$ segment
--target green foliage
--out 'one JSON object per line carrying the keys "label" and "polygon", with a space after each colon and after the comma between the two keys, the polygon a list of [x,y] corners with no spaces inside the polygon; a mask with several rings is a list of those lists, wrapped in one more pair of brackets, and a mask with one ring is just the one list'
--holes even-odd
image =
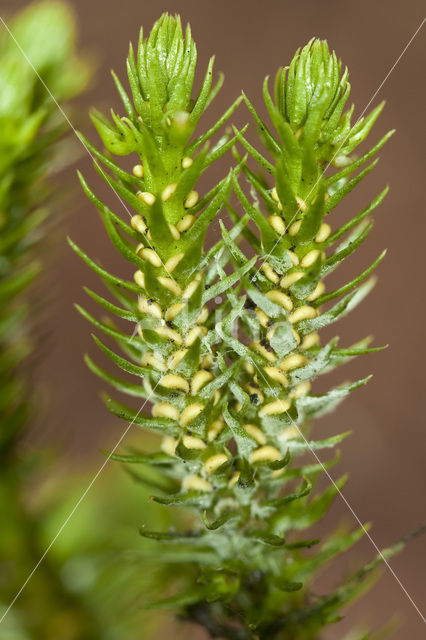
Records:
{"label": "green foliage", "polygon": [[[45,550],[46,545],[41,538],[42,527],[35,510],[29,507],[26,494],[29,486],[34,490],[34,473],[42,456],[24,454],[20,445],[31,418],[38,408],[34,383],[30,380],[28,357],[36,348],[35,332],[37,309],[35,290],[42,267],[43,243],[48,228],[47,221],[51,208],[51,183],[48,172],[57,162],[63,166],[67,161],[67,149],[62,141],[65,129],[56,107],[42,83],[46,84],[60,103],[75,96],[83,89],[89,79],[90,71],[85,61],[75,53],[75,28],[73,15],[65,5],[57,2],[40,2],[29,7],[8,21],[8,26],[28,57],[28,62],[5,28],[0,31],[0,340],[0,561],[2,568],[0,583],[0,617],[10,604]],[[30,637],[57,638],[63,637],[60,625],[67,619],[75,625],[75,638],[84,629],[89,633],[96,633],[90,610],[64,587],[58,572],[47,559],[36,576],[33,585],[34,591],[25,592],[1,625],[1,637],[26,638]],[[30,63],[41,76],[40,82]]]}
{"label": "green foliage", "polygon": [[[41,267],[38,248],[43,238],[44,223],[48,213],[46,203],[50,192],[46,179],[49,163],[54,163],[61,147],[51,147],[53,142],[58,142],[64,131],[63,123],[58,119],[57,108],[31,67],[7,31],[3,28],[0,34],[0,254],[0,320],[1,332],[0,345],[3,366],[0,374],[2,425],[0,433],[0,457],[2,470],[6,460],[14,455],[16,442],[27,421],[29,408],[29,393],[21,373],[17,373],[17,366],[32,349],[32,342],[29,336],[29,302],[23,293],[39,274]],[[71,98],[82,90],[89,77],[88,66],[74,53],[75,29],[73,16],[65,5],[55,2],[42,2],[29,7],[11,21],[10,28],[31,63],[57,99],[61,101]]]}
{"label": "green foliage", "polygon": [[[350,155],[368,134],[383,105],[351,125],[352,108],[344,110],[349,94],[348,73],[325,42],[311,41],[276,78],[274,99],[269,93],[267,79],[262,90],[274,131],[262,120],[247,97],[243,97],[255,121],[269,160],[234,128],[234,139],[222,138],[212,149],[204,144],[217,131],[237,103],[205,134],[194,133],[201,115],[214,96],[211,62],[197,97],[192,97],[196,52],[189,28],[184,37],[179,19],[163,15],[145,40],[141,34],[136,58],[131,48],[127,64],[131,100],[115,75],[126,116],[111,114],[112,122],[95,112],[92,119],[107,151],[116,155],[138,154],[132,174],[118,167],[109,154],[93,151],[110,172],[98,171],[134,212],[130,225],[98,200],[82,178],[83,188],[98,208],[112,243],[135,270],[134,283],[111,276],[71,242],[72,248],[99,274],[120,307],[89,291],[90,297],[121,320],[119,326],[79,309],[94,326],[114,339],[125,355],[119,355],[96,338],[97,346],[122,369],[139,379],[132,382],[111,376],[88,358],[89,368],[116,389],[152,402],[152,417],[106,397],[107,408],[121,419],[161,435],[160,454],[114,452],[111,456],[140,470],[138,478],[154,492],[153,499],[163,505],[183,505],[193,514],[193,527],[184,531],[140,531],[145,538],[158,540],[158,557],[167,560],[176,589],[151,605],[172,608],[206,628],[212,636],[241,640],[258,639],[307,640],[316,638],[324,626],[337,620],[342,606],[359,594],[380,558],[324,596],[315,595],[311,586],[318,570],[358,541],[364,531],[336,532],[324,541],[312,539],[308,530],[325,515],[346,478],[320,492],[315,486],[323,465],[297,461],[301,454],[335,447],[347,433],[321,440],[310,440],[307,422],[334,409],[345,396],[365,383],[367,378],[317,395],[311,392],[311,381],[357,355],[371,352],[367,338],[347,349],[338,349],[337,338],[321,346],[318,330],[344,317],[371,291],[372,279],[364,281],[379,263],[383,254],[359,276],[333,292],[325,293],[324,279],[365,240],[373,225],[366,218],[382,200],[384,192],[353,220],[332,232],[327,220],[338,203],[368,174],[378,160],[363,168],[389,137],[390,133],[360,158]],[[253,159],[255,168],[234,150],[239,165],[199,201],[193,187],[206,168],[237,141]],[[226,203],[232,185],[245,213],[229,208],[234,227],[228,230],[221,220],[221,240],[206,251],[204,242],[214,219]],[[250,185],[250,197],[238,180],[241,171]],[[125,327],[122,320],[137,322],[137,332]],[[251,246],[246,253],[240,246],[243,237]],[[340,299],[325,309],[318,305],[336,298]],[[336,457],[323,464],[328,469],[336,463]],[[156,470],[155,477],[146,475],[149,467]]]}

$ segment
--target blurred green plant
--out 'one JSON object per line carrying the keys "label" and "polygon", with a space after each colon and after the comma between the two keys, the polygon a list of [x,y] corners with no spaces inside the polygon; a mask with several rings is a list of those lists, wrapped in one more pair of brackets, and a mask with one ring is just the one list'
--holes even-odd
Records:
{"label": "blurred green plant", "polygon": [[[21,442],[32,417],[39,407],[34,382],[28,368],[28,358],[36,348],[36,314],[44,306],[37,304],[36,285],[43,266],[44,243],[51,211],[52,182],[48,174],[55,166],[67,164],[64,136],[67,127],[42,82],[47,86],[58,101],[62,102],[77,96],[86,86],[91,74],[90,66],[84,58],[76,54],[76,31],[73,14],[63,3],[47,1],[31,5],[11,19],[10,28],[17,43],[3,26],[0,35],[0,222],[0,424],[0,555],[1,570],[0,587],[1,617],[44,552],[41,537],[42,525],[35,509],[30,507],[25,492],[35,495],[34,472],[37,465],[37,456],[22,449]],[[58,620],[71,612],[86,625],[93,624],[86,606],[65,589],[60,577],[48,559],[34,579],[33,589],[24,593],[7,622],[2,622],[1,637],[75,638],[58,630]]]}
{"label": "blurred green plant", "polygon": [[[41,244],[44,238],[44,223],[49,213],[47,205],[50,187],[47,177],[49,166],[58,162],[59,142],[67,128],[57,108],[31,66],[4,27],[0,34],[0,241],[0,317],[2,358],[0,404],[2,415],[2,428],[0,432],[0,457],[2,470],[15,455],[15,448],[28,417],[32,395],[18,366],[34,346],[30,334],[32,321],[29,298],[21,295],[41,272]],[[16,16],[11,23],[11,30],[32,64],[58,101],[75,97],[86,85],[91,73],[86,63],[75,55],[75,29],[73,16],[65,5],[55,2],[42,2],[28,8]]]}
{"label": "blurred green plant", "polygon": [[[326,595],[316,595],[310,585],[327,563],[357,542],[367,530],[335,531],[324,543],[304,533],[325,515],[347,477],[342,477],[323,491],[313,489],[318,477],[338,460],[309,463],[301,455],[334,448],[347,434],[312,441],[309,436],[309,421],[334,409],[351,392],[366,383],[367,379],[337,387],[322,395],[312,394],[310,381],[361,354],[375,352],[366,338],[347,348],[338,348],[336,337],[323,346],[318,331],[345,316],[371,291],[373,281],[368,277],[383,258],[384,252],[356,278],[332,291],[325,291],[324,278],[361,245],[373,227],[367,216],[384,200],[386,188],[358,215],[333,230],[325,219],[378,162],[367,164],[388,139],[392,131],[357,159],[352,153],[367,136],[383,106],[351,125],[352,108],[344,110],[349,94],[348,73],[325,42],[314,40],[297,52],[289,67],[277,72],[274,99],[265,80],[264,97],[275,134],[260,117],[247,97],[243,97],[258,127],[269,160],[245,139],[244,130],[226,134],[211,147],[208,143],[237,107],[238,99],[207,132],[195,134],[200,118],[215,96],[222,80],[212,87],[212,59],[198,93],[193,97],[196,49],[189,27],[183,34],[179,17],[161,16],[146,39],[141,31],[136,57],[131,46],[127,66],[131,98],[114,75],[126,115],[92,113],[92,119],[107,151],[103,153],[84,140],[97,159],[96,170],[135,214],[126,221],[97,198],[81,175],[83,189],[98,209],[111,242],[135,270],[133,281],[113,276],[70,240],[71,247],[102,278],[115,303],[88,289],[89,296],[119,321],[101,321],[79,306],[82,315],[121,347],[120,355],[95,337],[96,346],[121,369],[137,378],[136,383],[113,376],[86,357],[92,371],[121,392],[144,401],[137,410],[106,397],[106,405],[113,414],[162,437],[159,453],[111,451],[110,456],[138,470],[132,473],[155,492],[154,502],[185,507],[194,517],[194,524],[185,530],[141,530],[142,537],[158,541],[157,560],[171,564],[170,586],[152,606],[171,609],[208,629],[211,636],[239,640],[309,640],[319,637],[324,627],[339,620],[341,608],[369,586],[378,564],[404,546],[402,542],[387,550]],[[238,141],[258,165],[253,171],[235,149],[238,165],[200,199],[195,187],[203,172]],[[227,203],[233,186],[244,212],[227,205],[234,226],[228,230],[220,219],[221,239],[207,250],[203,246],[213,221]],[[133,170],[122,169],[110,155],[132,156]],[[250,195],[238,184],[241,171],[249,179]],[[148,399],[153,404],[151,417],[141,412]],[[120,328],[130,321],[130,330]]]}
{"label": "blurred green plant", "polygon": [[[53,539],[54,544],[22,594],[0,625],[2,640],[27,640],[35,638],[105,640],[120,640],[137,637],[143,627],[144,638],[158,637],[169,623],[168,616],[141,608],[142,597],[163,590],[168,570],[167,565],[157,561],[151,540],[138,549],[138,537],[134,527],[134,519],[142,500],[148,501],[149,494],[130,478],[112,466],[104,470],[93,488],[74,512],[75,506],[87,488],[91,477],[85,470],[71,471],[62,465],[62,469],[51,469],[32,491],[30,500],[38,520],[32,523],[29,531],[34,537],[34,556],[20,559],[24,571],[19,576],[22,584]],[[172,515],[151,502],[144,510],[140,522],[148,526],[154,521],[160,527],[170,527],[173,521]],[[23,538],[22,545],[16,540],[10,564],[22,553],[22,547],[29,542]],[[12,523],[10,534],[17,538],[16,523]],[[60,536],[55,538],[66,520]],[[66,521],[72,511],[72,519]],[[27,523],[20,524],[28,528]]]}

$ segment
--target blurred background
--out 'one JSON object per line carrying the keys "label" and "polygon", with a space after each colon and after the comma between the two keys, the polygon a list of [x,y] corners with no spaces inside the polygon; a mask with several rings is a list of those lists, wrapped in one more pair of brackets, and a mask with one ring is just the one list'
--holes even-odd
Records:
{"label": "blurred background", "polygon": [[[342,444],[342,460],[333,475],[347,469],[351,477],[343,493],[362,522],[373,522],[371,535],[380,549],[416,527],[424,519],[425,468],[423,392],[424,372],[421,364],[425,354],[424,243],[426,228],[421,204],[424,184],[424,147],[421,143],[424,105],[424,29],[419,32],[385,82],[369,108],[386,98],[387,106],[367,141],[370,146],[392,127],[398,130],[380,154],[382,161],[333,216],[339,216],[339,221],[361,209],[388,183],[392,190],[376,213],[376,228],[362,249],[332,277],[341,284],[351,274],[357,274],[387,246],[388,254],[378,271],[379,282],[367,301],[334,329],[341,337],[341,347],[369,334],[377,336],[374,344],[390,344],[388,350],[356,360],[334,375],[321,380],[318,390],[343,379],[356,379],[372,373],[373,379],[316,427],[321,436],[352,429],[352,436]],[[210,55],[216,54],[216,70],[225,72],[225,85],[204,121],[206,127],[244,89],[263,115],[261,85],[265,75],[274,75],[278,67],[289,63],[296,49],[314,36],[326,39],[349,68],[356,119],[363,111],[424,19],[420,0],[385,2],[288,2],[243,0],[204,2],[189,0],[104,2],[100,0],[74,0],[70,4],[78,14],[81,48],[91,53],[97,65],[96,80],[89,91],[75,103],[71,118],[73,123],[98,145],[98,140],[86,112],[93,105],[105,111],[111,106],[122,112],[110,74],[112,68],[125,80],[125,58],[130,40],[136,43],[140,24],[147,32],[162,11],[179,12],[184,22],[190,21],[199,52],[198,72],[201,76]],[[127,266],[111,247],[96,212],[78,188],[75,170],[80,168],[98,193],[120,214],[120,204],[96,176],[85,151],[66,175],[67,213],[51,244],[50,268],[45,281],[47,307],[44,342],[39,346],[37,375],[42,382],[42,402],[46,406],[26,445],[30,451],[52,446],[60,451],[61,474],[96,472],[105,459],[100,450],[112,448],[127,426],[108,414],[99,398],[103,385],[86,368],[81,355],[86,351],[96,355],[88,325],[73,308],[74,301],[89,307],[82,284],[102,293],[97,277],[67,248],[66,234],[114,273],[129,275]],[[362,621],[377,627],[396,613],[402,624],[392,637],[414,640],[424,637],[423,621],[393,576],[387,570],[370,596],[348,610],[345,628]],[[392,560],[393,570],[421,610],[425,603],[425,539],[413,540],[404,552]],[[147,500],[143,494],[134,499],[133,520],[126,515],[127,534],[136,538]],[[326,529],[342,520],[357,526],[346,505],[338,498],[328,518]],[[363,540],[351,554],[349,562],[356,566],[376,554],[369,540]],[[28,3],[19,0],[1,1],[1,14],[4,18]],[[211,180],[223,175],[231,158],[227,157],[212,169]],[[233,119],[239,126],[251,120],[242,105]],[[114,481],[123,473],[114,462],[103,472]],[[342,638],[340,629],[330,631],[328,638]],[[139,441],[144,435],[131,432],[128,440]],[[82,536],[86,534],[81,518]]]}

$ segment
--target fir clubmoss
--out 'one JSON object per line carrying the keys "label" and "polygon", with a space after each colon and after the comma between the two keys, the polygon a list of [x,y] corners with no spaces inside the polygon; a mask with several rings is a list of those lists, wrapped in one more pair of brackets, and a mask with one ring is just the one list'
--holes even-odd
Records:
{"label": "fir clubmoss", "polygon": [[[96,168],[133,211],[129,222],[100,202],[82,178],[83,188],[99,209],[112,244],[136,269],[133,282],[110,274],[71,242],[71,246],[102,278],[120,306],[89,290],[88,294],[106,310],[132,324],[127,332],[80,309],[86,318],[120,345],[123,357],[95,338],[100,350],[120,368],[136,377],[136,384],[110,375],[87,357],[89,368],[120,391],[152,402],[151,417],[107,397],[108,410],[126,421],[161,435],[161,450],[155,454],[112,454],[118,461],[156,468],[153,499],[162,504],[185,506],[195,517],[189,531],[141,532],[143,536],[159,540],[159,554],[170,562],[175,593],[155,605],[170,607],[207,628],[213,638],[306,640],[316,638],[324,626],[338,619],[339,609],[362,589],[376,561],[325,596],[315,596],[309,585],[318,570],[361,538],[365,529],[344,533],[339,530],[323,543],[304,533],[324,515],[345,481],[345,476],[322,492],[312,489],[323,470],[321,463],[296,463],[301,453],[335,448],[346,433],[323,440],[308,440],[308,421],[329,411],[368,379],[337,387],[322,395],[311,394],[311,380],[357,355],[377,350],[368,348],[368,338],[342,350],[335,339],[322,345],[318,331],[346,315],[373,287],[368,277],[384,254],[361,274],[335,291],[326,291],[324,279],[364,241],[373,226],[367,217],[381,202],[387,190],[342,227],[328,222],[328,215],[374,166],[377,160],[362,168],[387,140],[388,134],[360,158],[350,155],[368,134],[383,105],[352,125],[352,109],[344,110],[349,94],[348,75],[325,42],[311,41],[276,78],[274,99],[265,80],[264,96],[275,133],[260,119],[248,97],[243,97],[259,129],[268,158],[252,146],[237,129],[211,148],[205,144],[230,116],[237,102],[204,134],[194,133],[200,117],[217,92],[212,87],[212,61],[197,97],[192,98],[196,52],[189,28],[184,37],[179,19],[164,15],[154,26],[147,40],[141,35],[136,58],[131,48],[127,68],[132,100],[114,75],[126,114],[123,118],[112,112],[112,122],[95,112],[92,119],[108,151],[117,155],[137,154],[132,174],[123,170],[107,155],[86,144],[111,173]],[[195,184],[205,169],[238,141],[259,165],[253,171],[235,149],[238,164],[217,186],[199,199]],[[220,220],[222,238],[208,250],[203,246],[212,221],[221,211],[233,186],[244,212],[228,207],[234,226],[228,230]],[[248,198],[237,175],[243,171],[252,189]],[[243,237],[251,246],[251,259],[240,248]],[[328,470],[336,457],[323,465]]]}

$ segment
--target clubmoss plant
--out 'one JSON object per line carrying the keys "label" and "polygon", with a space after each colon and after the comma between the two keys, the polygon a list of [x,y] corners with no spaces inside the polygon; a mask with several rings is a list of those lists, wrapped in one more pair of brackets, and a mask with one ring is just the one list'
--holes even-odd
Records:
{"label": "clubmoss plant", "polygon": [[[97,165],[98,172],[126,203],[132,219],[120,216],[98,200],[82,177],[83,189],[98,208],[111,241],[134,269],[133,281],[112,275],[71,242],[71,246],[101,278],[118,301],[118,305],[89,290],[89,295],[106,311],[131,324],[127,332],[111,320],[102,322],[79,307],[88,320],[120,345],[122,356],[95,337],[99,349],[120,368],[136,377],[136,383],[113,376],[86,357],[90,369],[118,390],[141,399],[143,405],[135,410],[107,397],[107,406],[114,415],[161,436],[160,452],[148,455],[142,452],[112,453],[110,457],[138,467],[139,478],[157,490],[152,499],[164,505],[180,505],[193,514],[193,526],[185,532],[141,530],[143,536],[158,540],[158,557],[171,563],[171,589],[156,606],[170,607],[206,628],[214,638],[305,640],[317,638],[326,625],[338,620],[340,608],[364,588],[380,556],[326,595],[316,596],[310,586],[319,569],[358,540],[366,530],[333,533],[324,543],[304,533],[325,514],[346,478],[339,479],[324,491],[313,490],[317,478],[337,460],[320,463],[316,451],[334,448],[347,433],[322,440],[309,439],[309,420],[330,410],[368,379],[337,387],[322,395],[311,393],[311,381],[357,355],[373,351],[366,338],[347,348],[338,348],[336,338],[322,345],[318,331],[343,317],[363,299],[373,286],[368,277],[383,257],[383,253],[357,277],[332,292],[325,289],[324,279],[363,242],[373,227],[367,216],[383,201],[387,188],[359,214],[339,227],[328,215],[375,166],[377,159],[363,168],[389,138],[389,133],[357,160],[352,153],[365,139],[383,106],[351,125],[352,108],[344,110],[349,94],[348,72],[324,42],[314,40],[296,54],[289,67],[277,72],[274,100],[265,81],[264,99],[276,133],[271,132],[245,95],[245,101],[257,125],[269,160],[252,146],[237,129],[233,139],[222,138],[211,150],[205,144],[231,115],[236,101],[207,133],[194,133],[200,117],[218,90],[212,87],[212,61],[198,95],[192,97],[196,54],[189,27],[183,36],[179,19],[164,15],[154,26],[147,40],[141,35],[136,56],[131,47],[127,63],[131,99],[114,76],[126,112],[123,118],[112,112],[112,122],[95,112],[92,118],[108,153],[102,153],[88,142],[91,150],[110,173]],[[203,171],[237,140],[259,165],[252,171],[236,150],[237,166],[200,200],[195,186]],[[205,249],[205,239],[228,198],[232,184],[243,208],[241,213],[228,206],[233,225],[229,230],[220,219],[221,239]],[[132,155],[133,171],[125,171],[111,159],[111,155]],[[248,197],[237,176],[243,171],[251,186]],[[297,461],[301,454],[314,452],[313,462]],[[141,411],[148,401],[152,403],[151,416]]]}

